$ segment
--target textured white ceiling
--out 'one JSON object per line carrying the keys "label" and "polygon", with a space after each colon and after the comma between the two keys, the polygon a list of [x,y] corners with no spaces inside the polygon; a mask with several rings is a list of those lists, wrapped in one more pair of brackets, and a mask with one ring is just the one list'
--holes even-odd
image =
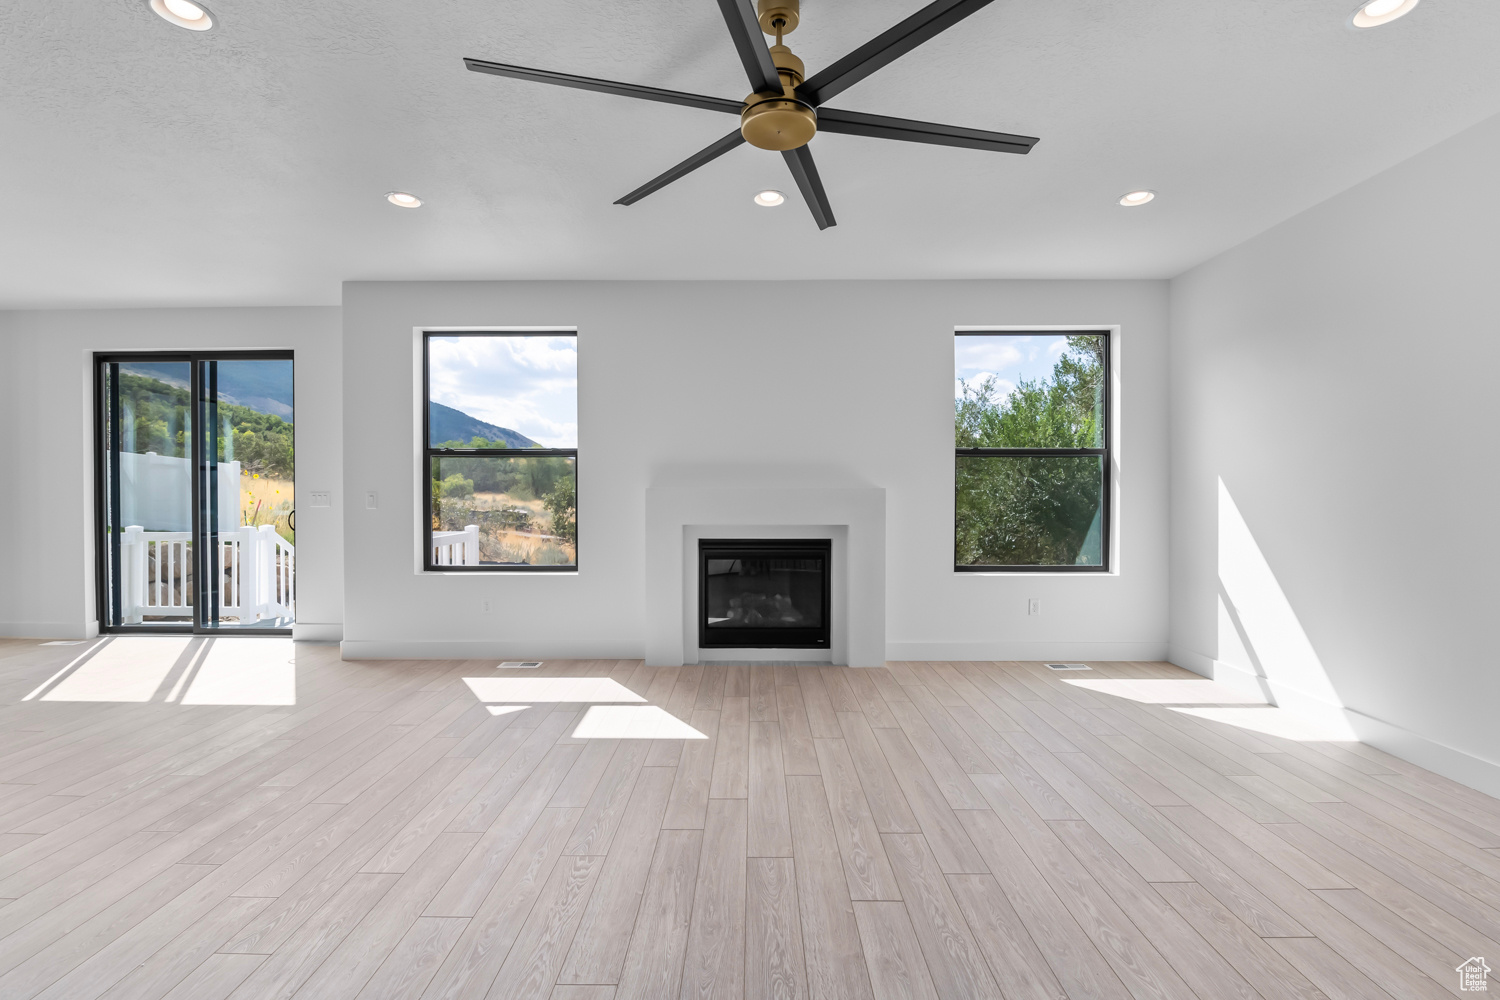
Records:
{"label": "textured white ceiling", "polygon": [[[1343,25],[1355,0],[1000,0],[830,102],[839,107],[1041,136],[1029,157],[823,134],[812,143],[839,225],[819,233],[777,155],[744,146],[629,209],[612,201],[735,126],[732,116],[470,74],[460,62],[465,55],[740,99],[748,89],[714,0],[450,0],[441,4],[372,0],[209,0],[221,24],[207,34],[179,30],[149,12],[144,0],[0,4],[0,307],[129,304],[336,304],[342,279],[932,277],[1168,277],[1500,110],[1500,1],[1429,0],[1394,25],[1356,33]],[[919,8],[921,0],[804,0],[802,27],[788,40],[812,72]],[[381,196],[391,188],[418,192],[428,203],[416,212],[389,207]],[[1141,186],[1162,194],[1145,209],[1120,209],[1116,197]],[[780,209],[757,208],[751,194],[770,185],[790,194]]]}

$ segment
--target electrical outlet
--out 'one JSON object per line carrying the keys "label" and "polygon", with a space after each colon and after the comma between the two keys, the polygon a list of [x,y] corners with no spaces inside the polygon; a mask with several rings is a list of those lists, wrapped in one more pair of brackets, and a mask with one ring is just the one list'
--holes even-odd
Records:
{"label": "electrical outlet", "polygon": [[331,493],[327,491],[312,491],[307,494],[308,498],[307,506],[312,507],[331,507]]}
{"label": "electrical outlet", "polygon": [[1041,613],[1041,602],[1039,598],[1029,598],[1027,605],[1028,615],[1033,616],[1039,616]]}
{"label": "electrical outlet", "polygon": [[365,494],[365,509],[372,510],[378,509],[378,495],[376,491],[367,491]]}
{"label": "electrical outlet", "polygon": [[489,597],[483,597],[480,602],[480,610],[482,614],[489,614],[493,612],[493,600]]}

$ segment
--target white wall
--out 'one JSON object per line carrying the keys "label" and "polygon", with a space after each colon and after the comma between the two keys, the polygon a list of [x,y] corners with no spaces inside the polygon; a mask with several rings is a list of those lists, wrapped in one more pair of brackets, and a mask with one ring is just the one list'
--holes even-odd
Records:
{"label": "white wall", "polygon": [[[887,489],[887,642],[891,659],[1066,657],[1149,658],[1165,655],[1167,632],[1166,284],[1162,282],[721,282],[348,283],[344,293],[345,655],[641,656],[643,649],[644,491],[671,482],[875,486]],[[952,397],[955,325],[1119,325],[1116,355],[1122,382],[1118,573],[1110,575],[971,575],[952,572]],[[580,570],[577,574],[421,575],[414,572],[419,484],[415,454],[415,331],[423,327],[577,326],[580,344]],[[1026,598],[1041,597],[1043,615],[1027,617]],[[363,507],[367,490],[380,494],[378,510]],[[495,599],[495,613],[479,613],[483,596]]]}
{"label": "white wall", "polygon": [[[32,311],[0,313],[0,549],[0,635],[79,638],[96,631],[94,554],[92,351],[200,349],[293,349],[295,356],[297,490],[337,489],[340,477],[341,398],[338,308],[212,309]],[[342,509],[337,505],[325,509],[298,507],[298,635],[338,639],[343,606]]]}
{"label": "white wall", "polygon": [[1172,284],[1172,658],[1180,664],[1275,695],[1278,701],[1350,726],[1361,739],[1500,795],[1500,727],[1493,721],[1500,687],[1495,640],[1500,550],[1495,521],[1500,465],[1495,461],[1497,378],[1500,373],[1500,201],[1495,192],[1500,118],[1490,119],[1181,276]]}

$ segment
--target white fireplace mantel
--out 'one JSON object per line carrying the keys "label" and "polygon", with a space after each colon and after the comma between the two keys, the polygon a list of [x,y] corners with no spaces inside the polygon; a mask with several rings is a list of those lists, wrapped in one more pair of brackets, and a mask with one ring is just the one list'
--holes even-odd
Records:
{"label": "white fireplace mantel", "polygon": [[645,661],[652,665],[679,665],[699,662],[696,634],[697,586],[697,539],[707,537],[825,537],[833,539],[831,643],[833,662],[856,666],[882,666],[885,661],[885,490],[880,488],[856,487],[779,489],[674,486],[647,488],[645,502]]}

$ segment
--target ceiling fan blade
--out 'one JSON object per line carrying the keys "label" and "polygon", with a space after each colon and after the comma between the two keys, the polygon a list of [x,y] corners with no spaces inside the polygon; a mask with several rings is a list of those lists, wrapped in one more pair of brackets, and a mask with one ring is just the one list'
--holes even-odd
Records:
{"label": "ceiling fan blade", "polygon": [[987,5],[993,0],[935,0],[929,5],[808,78],[797,90],[798,95],[815,106],[829,99]]}
{"label": "ceiling fan blade", "polygon": [[729,113],[738,115],[743,107],[743,102],[681,92],[628,83],[618,82],[558,72],[465,58],[465,66],[471,71],[616,95]]}
{"label": "ceiling fan blade", "polygon": [[765,43],[758,19],[748,0],[717,0],[741,60],[753,91],[760,92],[768,91],[781,92],[783,88],[776,66]]}
{"label": "ceiling fan blade", "polygon": [[792,150],[784,150],[782,154],[820,230],[837,225],[808,146],[804,145]]}
{"label": "ceiling fan blade", "polygon": [[629,206],[722,155],[728,151],[744,143],[743,135],[739,130],[735,130],[638,188],[618,200],[613,204]]}
{"label": "ceiling fan blade", "polygon": [[1026,154],[1040,140],[1032,137],[953,126],[822,107],[817,110],[817,131],[847,134],[1011,153]]}

